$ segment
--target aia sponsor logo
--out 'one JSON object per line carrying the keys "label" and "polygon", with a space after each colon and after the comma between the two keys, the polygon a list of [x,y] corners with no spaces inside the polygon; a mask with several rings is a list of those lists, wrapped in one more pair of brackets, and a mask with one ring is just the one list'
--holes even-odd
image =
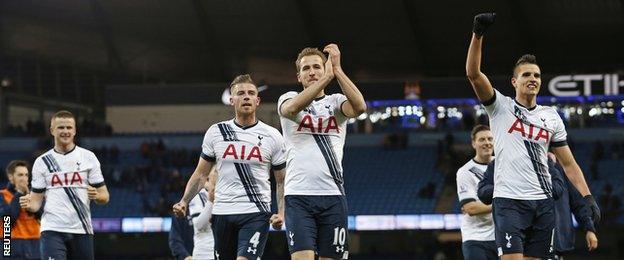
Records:
{"label": "aia sponsor logo", "polygon": [[229,144],[222,156],[223,159],[246,160],[248,161],[255,160],[259,162],[263,162],[260,148],[257,146],[253,146],[249,147],[245,145],[239,145],[238,147],[233,144]]}
{"label": "aia sponsor logo", "polygon": [[538,126],[534,126],[533,124],[526,124],[520,119],[516,119],[516,120],[507,131],[509,133],[517,132],[521,134],[523,138],[526,138],[531,140],[538,141],[541,139],[548,143],[550,139],[550,132],[547,130]]}
{"label": "aia sponsor logo", "polygon": [[81,176],[79,172],[74,172],[70,173],[65,173],[53,174],[51,180],[51,185],[52,187],[61,186],[65,186],[82,185],[83,181]]}
{"label": "aia sponsor logo", "polygon": [[301,120],[297,129],[298,132],[304,131],[314,133],[330,133],[332,130],[336,133],[340,133],[340,132],[336,118],[332,116],[326,118],[322,117],[317,117],[315,121],[310,115],[306,114]]}

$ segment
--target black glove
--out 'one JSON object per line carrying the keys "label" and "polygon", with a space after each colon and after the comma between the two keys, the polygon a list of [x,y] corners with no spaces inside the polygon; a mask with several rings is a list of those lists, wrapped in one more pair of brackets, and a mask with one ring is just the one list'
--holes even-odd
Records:
{"label": "black glove", "polygon": [[483,13],[476,15],[474,18],[473,28],[473,32],[479,37],[481,37],[485,32],[489,26],[491,26],[494,22],[496,17],[496,13]]}
{"label": "black glove", "polygon": [[600,221],[601,217],[601,213],[599,208],[593,196],[592,195],[588,195],[583,197],[584,198],[586,207],[594,223],[594,224],[598,224]]}

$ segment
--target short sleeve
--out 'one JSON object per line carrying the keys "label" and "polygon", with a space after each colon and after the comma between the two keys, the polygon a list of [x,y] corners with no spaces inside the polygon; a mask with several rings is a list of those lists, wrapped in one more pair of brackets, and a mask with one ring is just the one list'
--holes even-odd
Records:
{"label": "short sleeve", "polygon": [[90,160],[92,165],[93,165],[89,172],[88,177],[88,181],[90,185],[96,188],[100,187],[104,185],[104,178],[101,169],[101,165],[99,161],[96,156],[92,153],[89,156],[89,160]]}
{"label": "short sleeve", "polygon": [[503,109],[504,102],[507,97],[500,93],[498,90],[494,89],[494,95],[488,100],[482,102],[483,105],[490,118],[492,118],[496,116],[496,115],[500,113],[499,111],[503,110],[504,108]]}
{"label": "short sleeve", "polygon": [[343,104],[348,101],[347,97],[343,94],[338,93],[332,95],[333,97],[334,106],[336,114],[339,114],[345,117],[347,117],[343,110]]}
{"label": "short sleeve", "polygon": [[47,171],[47,168],[40,157],[36,159],[33,165],[32,172],[32,179],[31,184],[33,192],[41,193],[45,191],[46,187],[46,184],[45,175]]}
{"label": "short sleeve", "polygon": [[280,170],[285,168],[286,166],[286,147],[284,139],[281,135],[277,132],[274,137],[275,139],[275,144],[273,148],[271,159],[272,169],[275,170]]}
{"label": "short sleeve", "polygon": [[277,109],[277,111],[279,116],[283,116],[281,113],[281,107],[285,101],[286,101],[295,97],[298,93],[294,91],[290,91],[282,95],[278,98]]}
{"label": "short sleeve", "polygon": [[214,132],[217,127],[218,127],[215,123],[215,125],[213,125],[207,130],[202,143],[202,149],[201,158],[206,159],[204,160],[212,162],[216,161],[216,157],[214,147],[214,140],[213,140],[215,136]]}
{"label": "short sleeve", "polygon": [[566,146],[567,144],[567,130],[566,132],[565,126],[562,119],[561,118],[557,113],[556,115],[556,119],[557,123],[553,137],[551,140],[551,146],[556,147]]}
{"label": "short sleeve", "polygon": [[457,190],[458,198],[460,202],[460,207],[467,203],[477,200],[477,184],[471,176],[467,174],[462,172],[461,168],[457,173]]}

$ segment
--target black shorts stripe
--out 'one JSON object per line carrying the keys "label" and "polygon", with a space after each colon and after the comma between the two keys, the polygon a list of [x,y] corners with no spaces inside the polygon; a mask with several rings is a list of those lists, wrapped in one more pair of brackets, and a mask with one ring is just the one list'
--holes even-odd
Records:
{"label": "black shorts stripe", "polygon": [[247,173],[247,170],[244,163],[234,163],[236,170],[245,190],[248,197],[251,202],[255,203],[257,208],[262,212],[266,212],[263,204],[260,200],[258,195],[254,189],[253,184],[251,180],[251,176]]}
{"label": "black shorts stripe", "polygon": [[331,143],[327,136],[323,135],[319,135],[313,134],[316,142],[327,164],[333,179],[341,193],[341,194],[345,194],[343,186],[342,174],[339,170],[336,158],[332,148]]}
{"label": "black shorts stripe", "polygon": [[81,203],[77,197],[71,192],[70,188],[66,187],[63,187],[63,188],[69,199],[69,200],[76,211],[79,218],[84,229],[86,233],[91,234],[89,231],[85,217],[81,212],[79,205]]}
{"label": "black shorts stripe", "polygon": [[286,162],[283,163],[278,165],[272,165],[272,170],[281,170],[285,168],[286,166]]}
{"label": "black shorts stripe", "polygon": [[552,198],[552,192],[547,185],[549,183],[545,180],[545,176],[542,172],[541,162],[539,160],[539,151],[535,149],[537,148],[534,143],[526,140],[524,140],[525,146],[527,150],[529,156],[533,165],[534,170],[538,178],[538,180],[542,189],[547,197]]}

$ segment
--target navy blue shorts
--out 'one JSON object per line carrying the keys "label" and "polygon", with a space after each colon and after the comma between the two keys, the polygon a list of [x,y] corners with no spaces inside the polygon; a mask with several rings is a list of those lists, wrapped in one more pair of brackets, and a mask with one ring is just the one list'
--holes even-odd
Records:
{"label": "navy blue shorts", "polygon": [[298,251],[309,250],[315,251],[320,257],[324,257],[338,259],[348,259],[348,238],[347,209],[346,198],[340,195],[324,196],[289,195],[285,197],[285,220],[289,250],[291,254]]}
{"label": "navy blue shorts", "polygon": [[522,253],[525,257],[554,258],[553,238],[554,234],[555,222],[554,202],[552,199],[532,200],[519,200],[504,198],[494,198],[493,203],[493,214],[495,225],[495,229],[496,243],[499,255],[505,254]]}
{"label": "navy blue shorts", "polygon": [[[11,239],[11,255],[7,258],[16,259],[41,259],[40,252],[40,243],[39,239]],[[4,259],[1,255],[0,259]]]}
{"label": "navy blue shorts", "polygon": [[215,243],[215,259],[224,260],[235,260],[238,256],[242,256],[248,259],[259,259],[262,255],[268,238],[269,226],[269,221],[272,214],[264,212],[258,213],[241,214],[223,215],[212,215],[212,227]]}
{"label": "navy blue shorts", "polygon": [[76,234],[51,231],[42,231],[41,234],[40,241],[41,259],[53,259],[57,260],[74,259],[79,259],[94,260],[94,252],[93,235],[89,234]]}
{"label": "navy blue shorts", "polygon": [[470,240],[462,243],[462,252],[465,260],[498,260],[496,245],[495,241],[478,241]]}

